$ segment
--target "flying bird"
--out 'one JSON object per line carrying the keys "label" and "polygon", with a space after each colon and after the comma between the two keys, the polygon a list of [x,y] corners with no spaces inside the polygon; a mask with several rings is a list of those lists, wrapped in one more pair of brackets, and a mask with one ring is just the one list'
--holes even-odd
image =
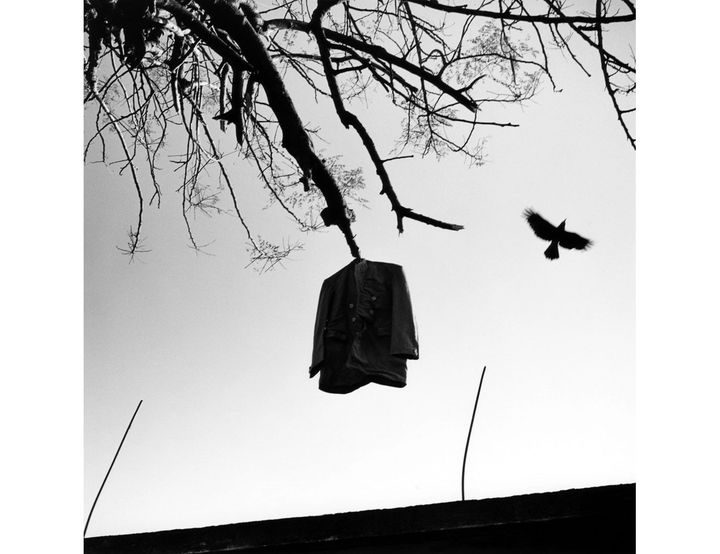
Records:
{"label": "flying bird", "polygon": [[559,253],[558,246],[568,249],[573,249],[584,250],[593,245],[592,241],[574,233],[565,230],[566,219],[556,227],[546,220],[540,215],[531,209],[526,209],[523,214],[528,223],[536,235],[543,240],[550,241],[550,246],[545,250],[544,254],[547,259],[554,260],[559,258]]}

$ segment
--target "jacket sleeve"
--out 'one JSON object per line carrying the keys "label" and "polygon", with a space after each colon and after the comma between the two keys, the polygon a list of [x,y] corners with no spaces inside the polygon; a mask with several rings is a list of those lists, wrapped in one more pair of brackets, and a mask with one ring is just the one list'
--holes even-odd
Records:
{"label": "jacket sleeve", "polygon": [[405,277],[402,267],[397,266],[392,279],[392,314],[391,337],[390,353],[395,356],[415,360],[419,358],[419,350],[418,339],[408,286]]}
{"label": "jacket sleeve", "polygon": [[309,367],[310,378],[314,377],[320,370],[324,357],[324,335],[325,325],[327,318],[329,306],[329,286],[326,280],[321,288],[316,316],[313,339],[313,346],[311,366]]}

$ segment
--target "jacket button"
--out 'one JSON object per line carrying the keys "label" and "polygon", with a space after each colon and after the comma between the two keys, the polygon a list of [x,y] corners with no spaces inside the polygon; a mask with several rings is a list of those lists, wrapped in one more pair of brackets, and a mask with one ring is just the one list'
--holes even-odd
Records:
{"label": "jacket button", "polygon": [[351,320],[353,322],[357,321],[356,320],[356,317],[352,317]]}
{"label": "jacket button", "polygon": [[354,308],[354,304],[350,303],[349,306],[350,309]]}
{"label": "jacket button", "polygon": [[376,299],[376,296],[372,296],[371,299],[373,301],[377,300]]}

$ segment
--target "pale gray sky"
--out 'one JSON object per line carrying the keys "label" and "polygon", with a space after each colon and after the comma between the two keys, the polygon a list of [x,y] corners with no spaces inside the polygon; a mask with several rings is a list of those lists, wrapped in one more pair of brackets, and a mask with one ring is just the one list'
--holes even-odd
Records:
{"label": "pale gray sky", "polygon": [[[95,511],[88,535],[92,536],[459,500],[462,455],[476,388],[483,365],[488,366],[468,460],[466,494],[474,498],[634,481],[634,153],[621,132],[597,71],[591,79],[561,60],[554,66],[561,94],[552,94],[549,86],[522,110],[497,112],[521,124],[519,129],[489,130],[487,165],[469,169],[462,159],[397,161],[388,170],[403,204],[430,215],[466,225],[466,230],[454,234],[407,221],[405,235],[397,237],[395,221],[356,135],[330,123],[335,114],[327,102],[317,109],[307,97],[298,104],[302,118],[327,127],[328,153],[345,152],[345,164],[365,168],[369,209],[358,209],[354,229],[365,258],[404,266],[420,333],[420,360],[408,362],[408,387],[398,390],[372,384],[344,397],[321,393],[307,375],[316,305],[321,281],[351,260],[343,238],[335,229],[305,237],[306,249],[278,270],[262,276],[248,269],[242,227],[229,216],[197,221],[201,242],[214,240],[208,257],[190,251],[168,172],[162,210],[146,210],[145,233],[152,251],[131,263],[117,251],[135,217],[136,201],[129,181],[100,164],[88,166],[85,178],[85,504],[87,513],[137,401],[145,400]],[[542,256],[547,244],[537,239],[520,215],[526,206],[596,241],[589,252],[563,252],[552,264]],[[281,211],[246,210],[250,225],[267,237],[281,240],[293,228]],[[387,152],[395,139],[379,97],[370,99],[374,112],[353,108],[379,138],[379,150]],[[264,207],[267,197],[253,174],[238,164],[234,174],[243,205]]]}

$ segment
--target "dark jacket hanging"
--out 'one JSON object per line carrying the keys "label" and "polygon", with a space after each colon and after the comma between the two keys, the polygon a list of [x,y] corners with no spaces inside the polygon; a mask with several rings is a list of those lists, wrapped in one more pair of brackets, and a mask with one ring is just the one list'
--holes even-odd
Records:
{"label": "dark jacket hanging", "polygon": [[319,389],[332,393],[348,393],[371,382],[396,387],[404,387],[406,383],[406,360],[419,358],[417,335],[408,288],[402,267],[394,264],[361,260],[355,260],[324,281],[321,289],[315,325],[310,378],[320,372]]}

